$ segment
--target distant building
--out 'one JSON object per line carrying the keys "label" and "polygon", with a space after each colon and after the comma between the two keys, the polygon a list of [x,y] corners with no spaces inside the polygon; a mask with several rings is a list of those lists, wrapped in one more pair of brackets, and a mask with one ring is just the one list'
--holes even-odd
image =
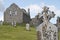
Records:
{"label": "distant building", "polygon": [[12,5],[11,3],[11,6],[6,9],[4,13],[4,22],[11,23],[15,21],[17,23],[29,23],[30,21],[30,10],[29,8],[27,13],[25,9],[23,9],[19,8],[14,2]]}
{"label": "distant building", "polygon": [[40,19],[39,16],[40,13],[37,13],[39,14],[34,17],[36,18],[32,18],[31,23],[32,25],[37,26],[43,22],[42,19],[44,18],[41,17]]}

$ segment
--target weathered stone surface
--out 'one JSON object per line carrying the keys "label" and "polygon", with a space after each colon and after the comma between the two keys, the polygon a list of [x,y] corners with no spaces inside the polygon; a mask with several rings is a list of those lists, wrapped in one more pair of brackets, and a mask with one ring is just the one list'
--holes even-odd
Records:
{"label": "weathered stone surface", "polygon": [[3,25],[3,21],[0,21],[0,25]]}
{"label": "weathered stone surface", "polygon": [[[43,11],[42,11],[42,15],[40,17],[43,16],[43,22],[41,24],[37,26],[37,29],[36,30],[38,34],[38,35],[40,35],[40,36],[38,36],[38,40],[58,40],[58,28],[54,25],[52,23],[49,22],[49,20],[54,17],[55,14],[48,10],[48,8],[47,7],[44,7]],[[39,34],[38,32],[40,32]],[[41,39],[40,39],[41,36]],[[49,13],[48,13],[49,12]],[[41,34],[41,35],[40,34]]]}
{"label": "weathered stone surface", "polygon": [[28,22],[26,25],[26,30],[29,31],[30,31],[30,24]]}
{"label": "weathered stone surface", "polygon": [[37,31],[37,40],[41,40],[41,32],[39,31]]}
{"label": "weathered stone surface", "polygon": [[16,21],[13,21],[12,23],[12,27],[13,25],[15,28],[16,24]]}

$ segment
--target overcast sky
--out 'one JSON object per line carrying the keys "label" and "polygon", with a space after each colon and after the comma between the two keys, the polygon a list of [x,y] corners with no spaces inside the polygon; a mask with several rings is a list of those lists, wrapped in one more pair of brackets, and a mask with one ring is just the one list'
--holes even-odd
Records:
{"label": "overcast sky", "polygon": [[4,16],[3,15],[5,9],[6,11],[6,7],[7,8],[13,3],[17,4],[20,8],[23,8],[27,10],[29,8],[30,8],[30,12],[31,18],[35,17],[36,14],[37,16],[38,12],[41,12],[42,10],[43,5],[44,6],[48,6],[52,12],[53,11],[54,11],[56,15],[55,16],[55,17],[51,19],[51,20],[52,23],[56,23],[57,16],[60,16],[60,0],[0,0],[0,20],[4,20]]}

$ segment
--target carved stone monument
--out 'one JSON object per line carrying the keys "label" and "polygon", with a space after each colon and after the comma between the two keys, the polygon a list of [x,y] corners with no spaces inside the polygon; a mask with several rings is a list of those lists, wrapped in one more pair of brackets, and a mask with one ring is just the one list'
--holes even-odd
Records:
{"label": "carved stone monument", "polygon": [[38,25],[36,30],[37,32],[37,40],[58,40],[58,28],[50,22],[48,21],[55,16],[54,12],[51,12],[48,7],[44,6],[43,8],[42,15],[39,16],[39,18],[44,17],[42,18],[43,22],[39,25]]}
{"label": "carved stone monument", "polygon": [[30,24],[28,22],[26,25],[26,30],[29,31],[30,29]]}
{"label": "carved stone monument", "polygon": [[1,19],[0,24],[1,25],[3,25],[3,21]]}
{"label": "carved stone monument", "polygon": [[12,23],[12,26],[16,27],[14,26],[16,26],[16,22],[14,20]]}

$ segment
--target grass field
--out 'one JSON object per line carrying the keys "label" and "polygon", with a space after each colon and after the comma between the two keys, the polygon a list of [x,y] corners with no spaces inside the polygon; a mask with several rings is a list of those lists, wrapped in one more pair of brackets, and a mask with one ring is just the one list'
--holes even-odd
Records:
{"label": "grass field", "polygon": [[27,31],[26,32],[25,27],[21,26],[23,27],[19,26],[15,27],[8,25],[6,26],[5,24],[4,26],[0,26],[0,40],[36,40],[37,39],[36,34],[36,32],[34,28],[32,27],[31,26],[31,31]]}
{"label": "grass field", "polygon": [[[19,26],[15,27],[8,25],[7,26],[5,25],[1,26],[0,27],[0,40],[37,40],[35,28],[31,27],[31,31],[26,31],[24,26]],[[59,35],[60,37],[60,33],[59,31]],[[60,40],[60,38],[58,39]]]}

